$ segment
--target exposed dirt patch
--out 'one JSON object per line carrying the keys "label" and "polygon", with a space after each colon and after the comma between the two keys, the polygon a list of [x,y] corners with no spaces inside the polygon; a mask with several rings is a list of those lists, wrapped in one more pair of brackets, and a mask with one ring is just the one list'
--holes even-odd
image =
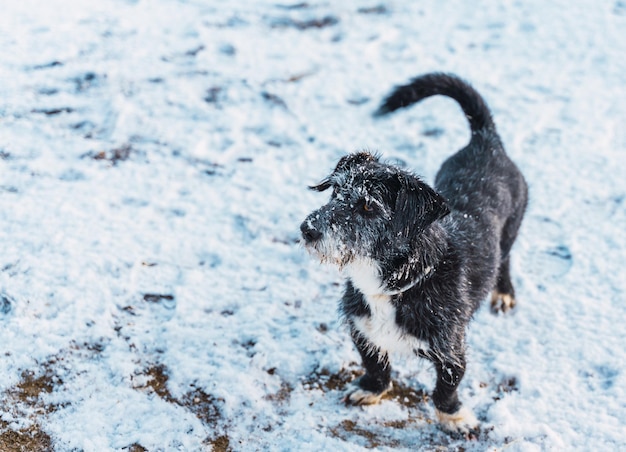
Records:
{"label": "exposed dirt patch", "polygon": [[346,385],[362,375],[363,371],[347,368],[343,368],[337,373],[331,373],[329,369],[323,367],[320,371],[315,371],[306,377],[302,382],[304,389],[310,390],[313,389],[320,389],[325,392],[327,391],[342,390]]}
{"label": "exposed dirt patch", "polygon": [[427,403],[429,399],[428,393],[422,389],[416,389],[409,386],[402,382],[394,381],[393,384],[393,388],[385,395],[384,399],[390,399],[408,408],[414,408],[420,405]]}
{"label": "exposed dirt patch", "polygon": [[45,432],[43,432],[38,424],[34,423],[29,427],[16,430],[10,428],[8,423],[0,420],[0,450],[4,452],[43,451],[53,451],[51,439]]}
{"label": "exposed dirt patch", "polygon": [[22,379],[10,392],[15,398],[32,407],[42,408],[47,412],[52,412],[56,408],[52,405],[46,405],[38,399],[42,393],[51,393],[55,387],[63,383],[61,379],[54,374],[49,367],[45,367],[43,374],[37,375],[32,371],[25,371],[21,374]]}
{"label": "exposed dirt patch", "polygon": [[229,452],[233,450],[230,446],[230,441],[228,437],[224,435],[218,437],[213,440],[207,442],[212,448],[212,452]]}
{"label": "exposed dirt patch", "polygon": [[113,166],[117,165],[120,161],[124,161],[129,159],[132,154],[136,152],[132,145],[128,143],[115,148],[108,151],[92,151],[87,153],[82,156],[84,158],[91,158],[95,160],[102,160],[110,162]]}
{"label": "exposed dirt patch", "polygon": [[219,405],[224,401],[206,393],[201,388],[195,388],[188,392],[187,392],[179,403],[191,411],[207,426],[214,426],[219,424],[222,418],[222,414]]}
{"label": "exposed dirt patch", "polygon": [[[440,429],[431,427],[434,422],[415,413],[415,411],[410,411],[407,419],[383,422],[369,421],[365,424],[359,424],[356,420],[347,419],[329,430],[331,435],[348,443],[356,443],[363,447],[375,450],[382,447],[436,451],[447,452],[464,452],[468,450],[477,450],[477,440],[485,444],[489,443],[488,435],[489,431],[478,431],[471,435],[451,434]],[[406,429],[415,430],[415,436],[420,438],[421,444],[417,445],[406,436]]]}
{"label": "exposed dirt patch", "polygon": [[53,412],[58,408],[58,405],[46,403],[41,399],[42,394],[51,394],[57,387],[61,386],[63,382],[54,369],[53,364],[57,362],[57,358],[52,358],[42,365],[39,371],[26,370],[22,372],[20,382],[5,392],[3,399],[2,411],[10,413],[15,418],[26,419],[31,423],[27,427],[16,428],[4,421],[0,421],[0,450],[9,452],[16,451],[53,451],[51,437],[42,430],[37,418]]}
{"label": "exposed dirt patch", "polygon": [[497,388],[498,392],[503,393],[508,393],[516,391],[518,391],[518,385],[516,377],[511,377],[505,378],[498,384]]}
{"label": "exposed dirt patch", "polygon": [[517,380],[515,376],[505,377],[498,381],[491,380],[490,382],[481,382],[480,385],[481,388],[486,388],[490,389],[493,393],[492,398],[495,401],[501,400],[505,395],[519,390]]}
{"label": "exposed dirt patch", "polygon": [[496,384],[496,395],[493,396],[493,400],[496,401],[500,400],[504,395],[510,393],[518,391],[518,383],[516,377],[506,377]]}
{"label": "exposed dirt patch", "polygon": [[285,403],[289,402],[293,390],[293,386],[288,383],[283,381],[279,390],[275,393],[266,395],[264,398],[269,401],[281,403]]}
{"label": "exposed dirt patch", "polygon": [[191,412],[207,427],[209,431],[214,432],[215,436],[206,439],[205,443],[212,446],[214,451],[223,452],[230,451],[230,440],[227,434],[224,433],[223,418],[221,408],[224,400],[215,397],[194,386],[186,393],[181,398],[177,398],[172,395],[167,386],[169,377],[167,369],[164,365],[159,364],[148,368],[140,374],[148,377],[145,385],[137,386],[136,389],[144,389],[151,390],[161,398],[169,403],[175,404],[184,408]]}
{"label": "exposed dirt patch", "polygon": [[124,451],[133,452],[148,452],[148,449],[137,443],[134,443],[130,445],[123,448]]}
{"label": "exposed dirt patch", "polygon": [[397,442],[393,440],[389,441],[385,441],[385,439],[374,433],[357,425],[357,423],[351,420],[344,420],[340,425],[330,430],[333,436],[343,439],[344,441],[348,441],[356,435],[364,440],[364,446],[371,449],[383,446],[394,447],[398,446]]}
{"label": "exposed dirt patch", "polygon": [[143,374],[149,377],[146,386],[139,388],[149,388],[153,391],[161,398],[170,403],[178,403],[178,401],[172,396],[167,387],[167,382],[169,378],[163,365],[157,365],[147,369]]}

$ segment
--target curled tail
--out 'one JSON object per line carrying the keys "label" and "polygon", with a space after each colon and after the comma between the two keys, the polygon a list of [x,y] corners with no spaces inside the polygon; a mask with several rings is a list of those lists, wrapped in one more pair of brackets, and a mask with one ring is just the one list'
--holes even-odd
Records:
{"label": "curled tail", "polygon": [[401,108],[407,107],[428,97],[436,95],[442,95],[452,98],[458,102],[469,122],[472,132],[487,129],[495,130],[495,126],[488,107],[480,94],[466,82],[454,75],[441,73],[430,73],[415,78],[408,84],[397,87],[384,101],[373,116],[383,116]]}

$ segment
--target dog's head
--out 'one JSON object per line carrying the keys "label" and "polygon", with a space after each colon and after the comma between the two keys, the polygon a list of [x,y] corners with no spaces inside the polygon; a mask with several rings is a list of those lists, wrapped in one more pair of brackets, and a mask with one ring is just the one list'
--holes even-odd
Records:
{"label": "dog's head", "polygon": [[310,188],[317,191],[332,189],[331,199],[328,203],[310,214],[301,225],[302,236],[307,249],[317,255],[322,262],[330,262],[342,267],[360,258],[365,258],[380,261],[393,255],[405,254],[423,231],[431,224],[449,213],[445,200],[431,188],[415,176],[394,166],[380,162],[377,156],[364,152],[349,155],[341,159],[332,173],[320,183]]}

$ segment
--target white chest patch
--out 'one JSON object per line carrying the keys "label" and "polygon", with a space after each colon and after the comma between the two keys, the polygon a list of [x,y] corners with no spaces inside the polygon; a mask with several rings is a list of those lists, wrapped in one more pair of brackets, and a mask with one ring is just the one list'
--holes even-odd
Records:
{"label": "white chest patch", "polygon": [[355,328],[372,343],[384,351],[413,355],[419,350],[427,351],[429,347],[427,343],[418,339],[410,334],[406,334],[398,325],[396,321],[396,310],[391,301],[391,296],[384,294],[379,268],[373,260],[362,259],[346,266],[345,270],[355,287],[364,294],[364,298],[370,310],[371,316],[356,317],[352,319]]}

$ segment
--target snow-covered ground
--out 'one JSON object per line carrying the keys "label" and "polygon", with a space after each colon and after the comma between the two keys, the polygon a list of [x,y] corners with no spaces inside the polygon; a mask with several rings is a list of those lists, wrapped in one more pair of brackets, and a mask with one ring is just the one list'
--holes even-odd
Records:
{"label": "snow-covered ground", "polygon": [[[306,2],[157,0],[45,1],[3,2],[0,28],[0,449],[73,451],[270,450],[626,450],[626,41],[626,2],[619,0],[468,2],[459,0]],[[505,145],[529,181],[531,202],[512,260],[519,305],[512,315],[495,316],[483,307],[469,329],[469,367],[459,392],[483,423],[479,438],[451,437],[437,428],[429,395],[434,379],[429,366],[416,360],[394,359],[396,391],[380,405],[361,409],[341,404],[344,386],[359,373],[358,356],[335,311],[343,280],[337,269],[319,265],[299,246],[299,222],[327,198],[305,188],[325,175],[344,153],[367,148],[406,164],[431,182],[441,161],[468,141],[469,127],[455,102],[437,97],[381,121],[370,115],[393,85],[434,70],[456,73],[473,83],[489,102]]]}

